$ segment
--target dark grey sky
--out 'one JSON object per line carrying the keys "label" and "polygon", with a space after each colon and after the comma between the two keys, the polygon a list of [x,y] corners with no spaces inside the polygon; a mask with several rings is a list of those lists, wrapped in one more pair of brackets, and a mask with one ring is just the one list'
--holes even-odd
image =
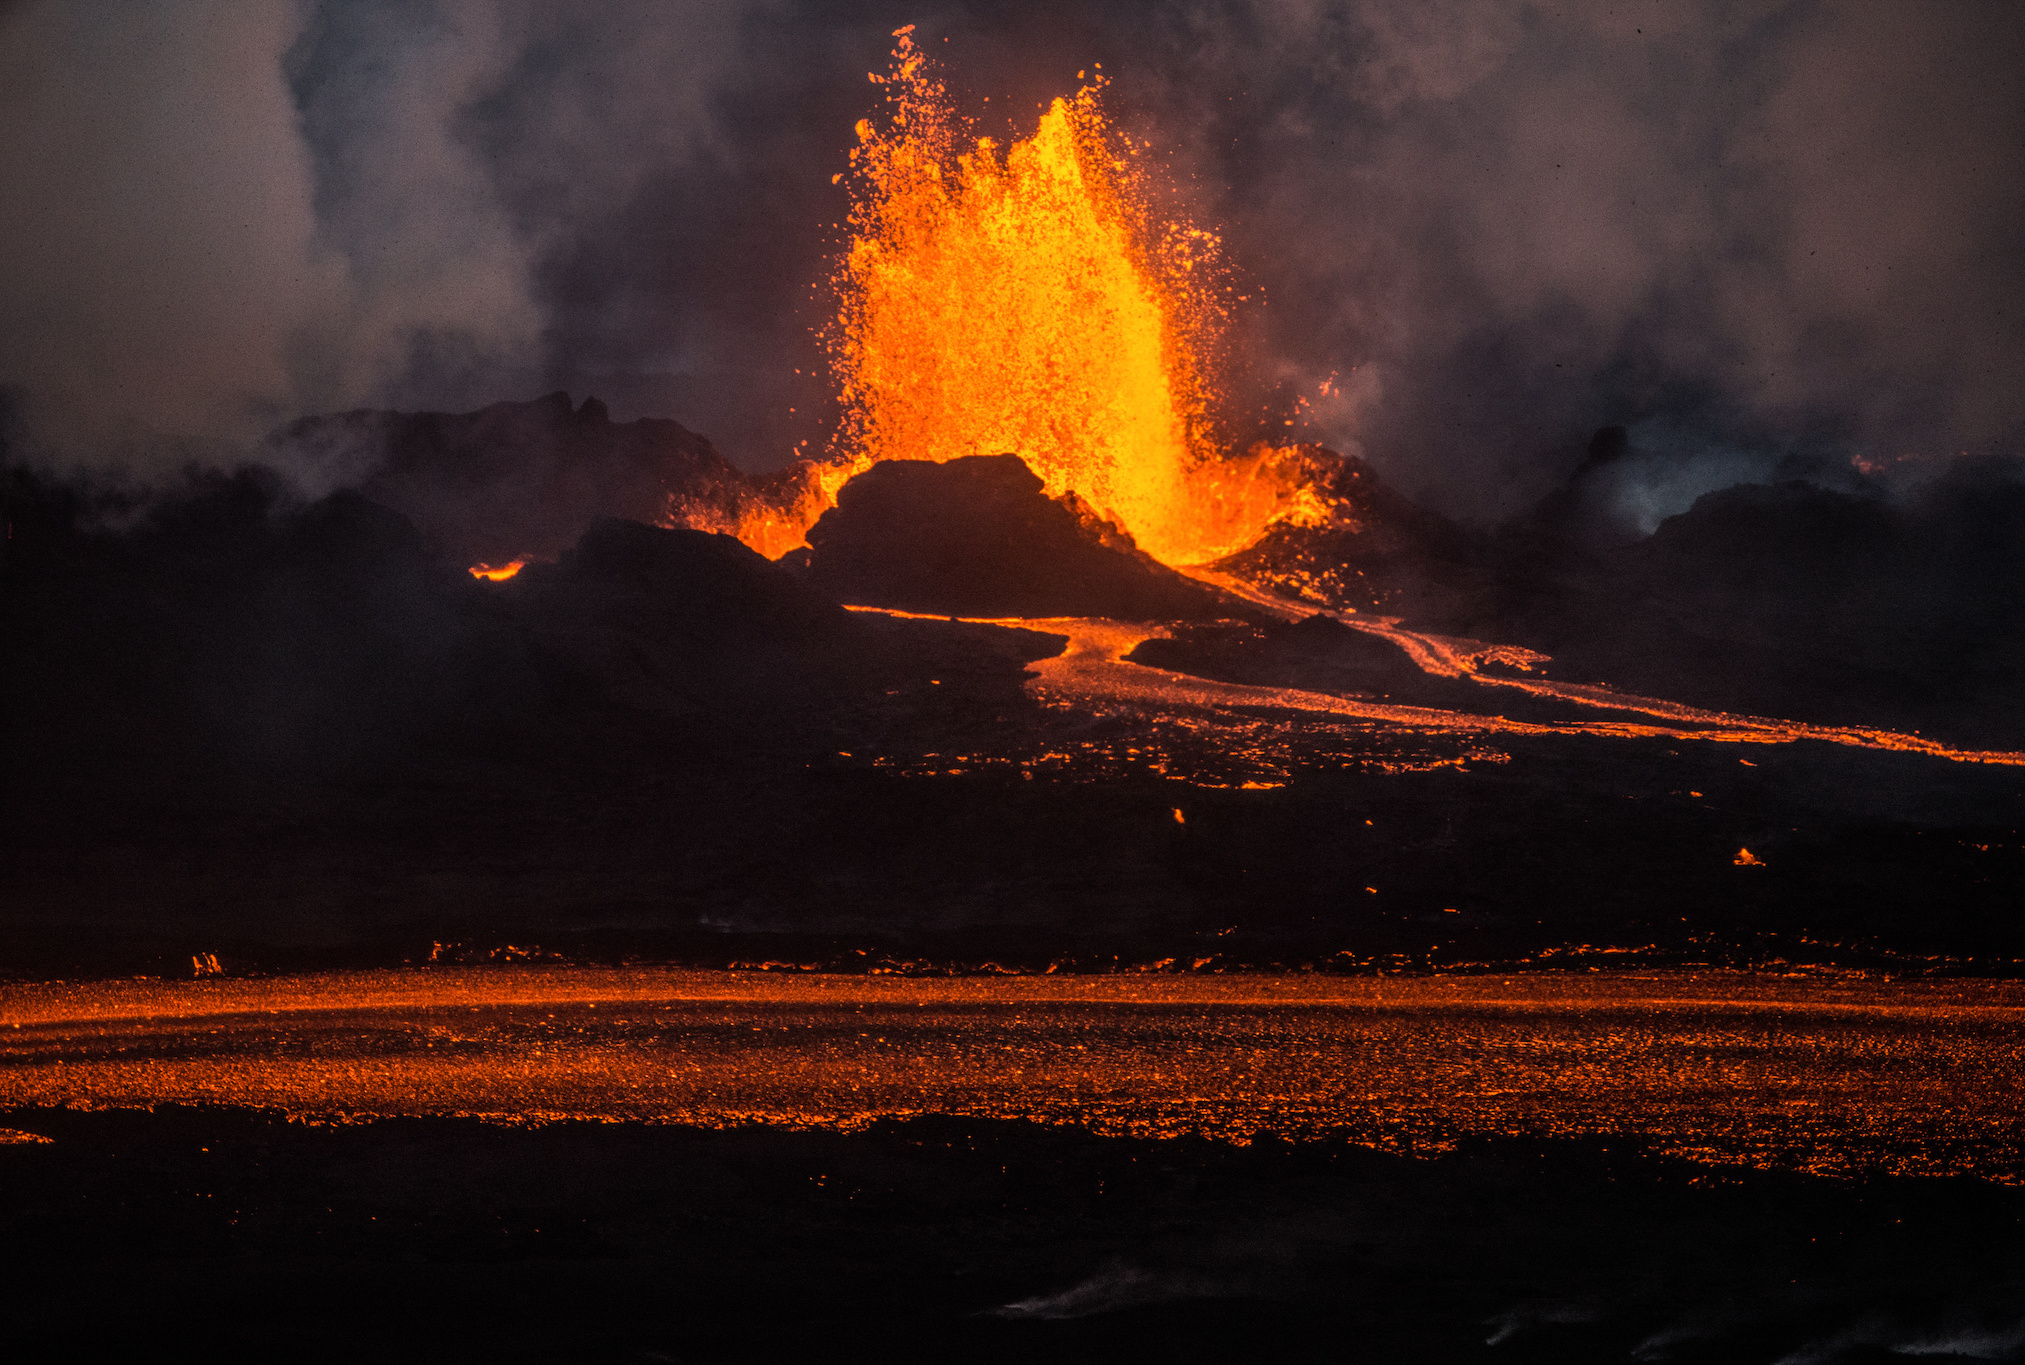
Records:
{"label": "dark grey sky", "polygon": [[899,24],[912,22],[974,112],[1032,109],[1102,61],[1114,113],[1167,159],[1196,219],[1222,229],[1232,263],[1266,303],[1240,318],[1242,412],[1340,376],[1344,395],[1315,409],[1315,432],[1449,511],[1485,518],[1519,507],[1565,473],[1592,427],[1616,420],[1673,463],[1664,500],[1766,469],[1794,449],[1875,456],[2025,449],[2025,9],[2013,4],[1315,2],[836,5],[809,3],[189,3],[0,7],[0,369],[36,450],[90,462],[227,452],[284,417],[351,405],[462,407],[564,387],[605,397],[617,416],[670,415],[710,435],[741,464],[765,468],[823,432],[821,357],[810,338],[844,193],[831,185]]}

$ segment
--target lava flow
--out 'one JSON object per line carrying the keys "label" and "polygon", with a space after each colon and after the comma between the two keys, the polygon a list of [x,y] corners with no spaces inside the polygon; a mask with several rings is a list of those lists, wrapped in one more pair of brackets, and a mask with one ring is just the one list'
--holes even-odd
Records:
{"label": "lava flow", "polygon": [[1224,315],[1215,280],[1216,237],[1201,228],[1157,219],[1137,149],[1108,125],[1100,106],[1101,75],[1071,98],[1055,100],[1031,135],[1003,148],[990,137],[974,138],[911,39],[911,28],[899,30],[892,72],[871,78],[889,89],[890,125],[857,124],[851,240],[836,279],[843,306],[829,337],[845,415],[840,462],[803,467],[785,506],[754,506],[731,528],[750,546],[773,557],[795,546],[849,477],[881,459],[942,461],[974,454],[1018,453],[1057,497],[1073,494],[1130,533],[1141,548],[1167,563],[1204,563],[1249,545],[1274,520],[1312,521],[1327,515],[1291,452],[1264,447],[1234,458],[1210,437],[1208,359]]}
{"label": "lava flow", "polygon": [[2017,1064],[2025,1029],[2016,982],[1756,978],[1722,972],[1414,978],[1151,973],[914,979],[841,974],[707,973],[655,967],[361,972],[175,983],[152,980],[0,986],[0,1106],[147,1107],[166,1103],[252,1105],[310,1119],[469,1115],[508,1121],[581,1119],[853,1129],[922,1112],[1079,1125],[1117,1136],[1205,1135],[1244,1144],[1262,1133],[1349,1136],[1372,1146],[1440,1150],[1467,1136],[1617,1135],[1710,1163],[1845,1173],[1870,1169],[2014,1179],[2024,1138]]}
{"label": "lava flow", "polygon": [[[974,622],[1065,635],[1063,652],[1029,665],[1031,694],[1046,704],[1072,707],[1094,716],[1155,715],[1171,718],[1243,713],[1327,718],[1334,722],[1375,723],[1401,734],[1468,736],[1588,736],[1616,739],[1665,739],[1776,746],[1804,740],[1862,749],[1902,752],[1957,762],[2025,768],[2025,752],[1957,747],[1916,735],[1872,728],[1831,726],[1703,709],[1601,686],[1504,677],[1476,671],[1478,659],[1529,655],[1530,651],[1409,631],[1393,619],[1330,611],[1324,613],[1355,629],[1388,639],[1431,676],[1462,678],[1488,688],[1486,712],[1468,712],[1303,689],[1223,682],[1129,661],[1126,656],[1146,640],[1167,637],[1165,626],[1094,618],[974,618]],[[1539,722],[1512,719],[1491,710],[1496,689],[1510,689],[1589,710],[1597,718]],[[1206,573],[1202,576],[1289,620],[1306,613],[1225,576]],[[915,613],[854,604],[849,610],[902,617]],[[1628,715],[1650,716],[1663,723],[1622,719]]]}

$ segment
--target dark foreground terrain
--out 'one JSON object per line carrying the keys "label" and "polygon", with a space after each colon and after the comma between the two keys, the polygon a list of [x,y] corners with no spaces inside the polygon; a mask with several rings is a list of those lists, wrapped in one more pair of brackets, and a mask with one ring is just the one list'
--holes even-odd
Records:
{"label": "dark foreground terrain", "polygon": [[34,1358],[120,1359],[164,1350],[229,1360],[722,1361],[807,1357],[896,1360],[1160,1360],[1854,1362],[2011,1359],[2025,1341],[2020,1189],[1968,1178],[1838,1180],[1715,1169],[1652,1156],[1627,1143],[1505,1140],[1427,1156],[1386,1154],[1339,1142],[1133,1140],[1015,1121],[928,1118],[882,1122],[860,1134],[571,1123],[524,1130],[442,1118],[312,1127],[244,1109],[165,1109],[151,1113],[10,1111],[0,1123],[54,1141],[0,1146],[0,1237],[9,1346]]}
{"label": "dark foreground terrain", "polygon": [[[16,980],[101,973],[186,973],[193,955],[216,953],[229,971],[541,956],[588,962],[663,961],[712,966],[774,958],[831,965],[1086,967],[1214,955],[1222,966],[1418,967],[1581,959],[1622,963],[1626,949],[1654,962],[1801,963],[2012,974],[2025,951],[2025,808],[2019,771],[1807,744],[1761,747],[1587,738],[1520,739],[1483,752],[1440,735],[1384,743],[1299,720],[1240,716],[1210,750],[1188,726],[1040,715],[1028,731],[979,736],[925,755],[914,736],[881,752],[855,732],[797,752],[720,742],[639,754],[617,770],[535,773],[502,765],[443,766],[391,780],[245,785],[178,800],[108,802],[79,816],[59,806],[13,805],[0,943]],[[1160,768],[1193,761],[1214,785],[1175,780]]]}
{"label": "dark foreground terrain", "polygon": [[120,1358],[199,1331],[207,1359],[714,1361],[833,1355],[852,1359],[1857,1362],[1905,1356],[2009,1360],[2025,1345],[2019,986],[1709,972],[1379,978],[1145,974],[945,977],[486,966],[267,978],[43,984],[0,992],[0,1290],[12,1345],[66,1358]]}
{"label": "dark foreground terrain", "polygon": [[[1632,948],[1660,962],[1811,962],[2008,974],[2025,955],[2025,766],[1710,729],[1420,671],[1394,643],[1319,617],[1287,625],[1150,563],[1044,497],[1016,460],[882,468],[821,523],[808,563],[770,563],[728,537],[602,520],[559,556],[501,584],[474,580],[405,519],[352,493],[304,504],[256,472],[130,503],[16,477],[9,507],[0,706],[9,770],[0,798],[0,976],[178,971],[207,953],[231,970],[397,964],[439,953],[724,964],[747,959],[1082,966],[1214,955],[1221,965],[1448,966]],[[861,592],[887,607],[975,612],[1164,608],[1196,619],[1148,623],[1132,660],[1059,686],[1036,679],[1078,631],[1112,626],[1042,617],[1021,628],[845,611]],[[1396,715],[1318,713],[1316,699],[1420,710]],[[942,519],[971,529],[962,536],[907,536]],[[1956,744],[2001,740],[1996,730],[1942,736]]]}
{"label": "dark foreground terrain", "polygon": [[[1906,978],[2017,977],[2025,955],[2025,766],[2018,765],[2021,480],[2012,466],[1952,476],[1910,501],[1806,485],[1714,497],[1632,545],[1587,535],[1576,495],[1491,542],[1414,511],[1357,462],[1313,452],[1347,514],[1322,535],[1277,535],[1221,587],[1179,578],[1003,460],[882,470],[777,563],[724,536],[643,525],[688,508],[725,525],[755,498],[784,513],[797,488],[752,485],[673,424],[619,426],[565,399],[464,416],[357,414],[289,438],[381,445],[359,490],[308,502],[258,470],[131,496],[10,472],[0,573],[0,979],[239,989],[276,972],[504,962],[779,966],[892,976],[1270,970],[1380,976],[1622,966],[1834,968]],[[780,1358],[1819,1362],[2015,1358],[2025,1349],[2020,1177],[2003,1116],[1978,1126],[2016,1067],[1958,1076],[1913,1028],[1888,1050],[1830,1022],[1840,1053],[1774,1027],[1761,1099],[1805,1175],[1714,1164],[1549,1122],[1387,1153],[1320,1126],[1239,1146],[1086,1128],[1099,1105],[1165,1091],[1124,1081],[1045,1127],[1028,1108],[880,1119],[857,1131],[616,1121],[492,1126],[442,1108],[325,1127],[293,1122],[207,1080],[230,1048],[215,1038],[92,1041],[94,1075],[177,1066],[199,1107],[90,1111],[62,1056],[22,1064],[0,1151],[0,1252],[8,1344],[30,1358],[733,1360]],[[551,1016],[473,1042],[391,1025],[359,1044],[277,1025],[239,1055],[256,1080],[291,1067],[366,1087],[423,1058],[427,1075],[548,1073],[613,1081],[601,1034],[559,1049]],[[1891,1127],[1856,1102],[1836,1118],[1873,1168],[1796,1151],[1830,1132],[1808,1108],[1889,1053],[1962,1131],[1938,1168],[1892,1150]],[[1469,668],[1430,671],[1370,621],[1394,613]],[[1279,1035],[1233,1049],[1351,1076]],[[1651,1053],[1682,1112],[1699,1112],[1696,1076]],[[1598,1015],[1599,1047],[1641,1057],[1637,1028]],[[1449,1088],[1517,1111],[1511,1092],[1448,1072]],[[467,560],[534,559],[506,582],[475,580]],[[995,1077],[1019,1063],[1010,1045],[970,1059]],[[834,1090],[852,1080],[814,1053],[804,1070]],[[1504,1053],[1553,1072],[1560,1059],[1522,1041]],[[1725,1075],[1739,1054],[1711,1045],[1694,1064]],[[1738,714],[1668,717],[1666,701]]]}

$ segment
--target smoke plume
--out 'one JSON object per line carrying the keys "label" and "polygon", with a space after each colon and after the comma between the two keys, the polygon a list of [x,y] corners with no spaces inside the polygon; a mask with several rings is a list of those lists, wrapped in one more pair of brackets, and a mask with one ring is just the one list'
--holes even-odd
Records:
{"label": "smoke plume", "polygon": [[795,0],[287,4],[183,2],[126,6],[17,5],[0,18],[0,377],[39,457],[139,462],[247,440],[289,416],[355,405],[462,408],[562,387],[606,398],[617,417],[672,415],[755,469],[822,445],[831,416],[817,342],[845,192],[832,184],[898,27],[909,22],[988,134],[1031,125],[1034,108],[1101,62],[1114,114],[1168,164],[1190,215],[1223,230],[1239,303],[1231,400],[1236,431],[1272,435],[1289,418],[1447,511],[1488,520],[1523,509],[1578,465],[1590,430],[1617,422],[1660,467],[1631,497],[1645,526],[1700,491],[1800,455],[1826,462],[2017,451],[2025,434],[2025,18],[2007,4],[1877,8],[1801,0],[1489,7],[1422,0],[862,6]]}

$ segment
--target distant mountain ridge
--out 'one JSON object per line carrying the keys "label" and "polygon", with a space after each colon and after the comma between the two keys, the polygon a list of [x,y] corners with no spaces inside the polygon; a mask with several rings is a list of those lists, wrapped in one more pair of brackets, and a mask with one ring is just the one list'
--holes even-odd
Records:
{"label": "distant mountain ridge", "polygon": [[[1591,484],[1626,458],[1623,429],[1603,428],[1567,484],[1510,524],[1489,531],[1457,525],[1388,486],[1370,462],[1315,446],[1300,447],[1293,466],[1329,514],[1320,524],[1276,523],[1254,544],[1209,566],[1300,605],[1400,617],[1410,627],[1524,646],[1553,656],[1549,674],[1731,710],[2018,741],[2025,733],[2015,702],[2025,671],[2025,477],[2018,460],[1970,462],[1903,496],[1796,481],[1727,487],[1628,542]],[[301,419],[270,437],[270,456],[353,473],[341,482],[409,519],[429,553],[451,566],[558,557],[603,518],[733,528],[753,509],[790,509],[809,495],[810,465],[755,476],[736,469],[701,435],[669,419],[614,423],[601,402],[558,394],[456,414],[361,411]],[[852,481],[810,534],[813,546],[783,563],[833,599],[950,615],[1096,615],[1193,621],[1246,614],[1145,556],[1086,507],[1048,498],[1016,457],[883,464]]]}
{"label": "distant mountain ridge", "polygon": [[594,396],[575,406],[566,392],[556,392],[529,402],[501,402],[464,414],[362,410],[299,419],[270,435],[264,451],[278,465],[298,460],[353,473],[347,482],[365,496],[410,518],[433,553],[456,565],[503,563],[518,558],[554,559],[600,517],[655,523],[666,521],[672,498],[721,511],[728,520],[768,482],[738,470],[703,436],[670,419],[647,418],[617,424]]}

